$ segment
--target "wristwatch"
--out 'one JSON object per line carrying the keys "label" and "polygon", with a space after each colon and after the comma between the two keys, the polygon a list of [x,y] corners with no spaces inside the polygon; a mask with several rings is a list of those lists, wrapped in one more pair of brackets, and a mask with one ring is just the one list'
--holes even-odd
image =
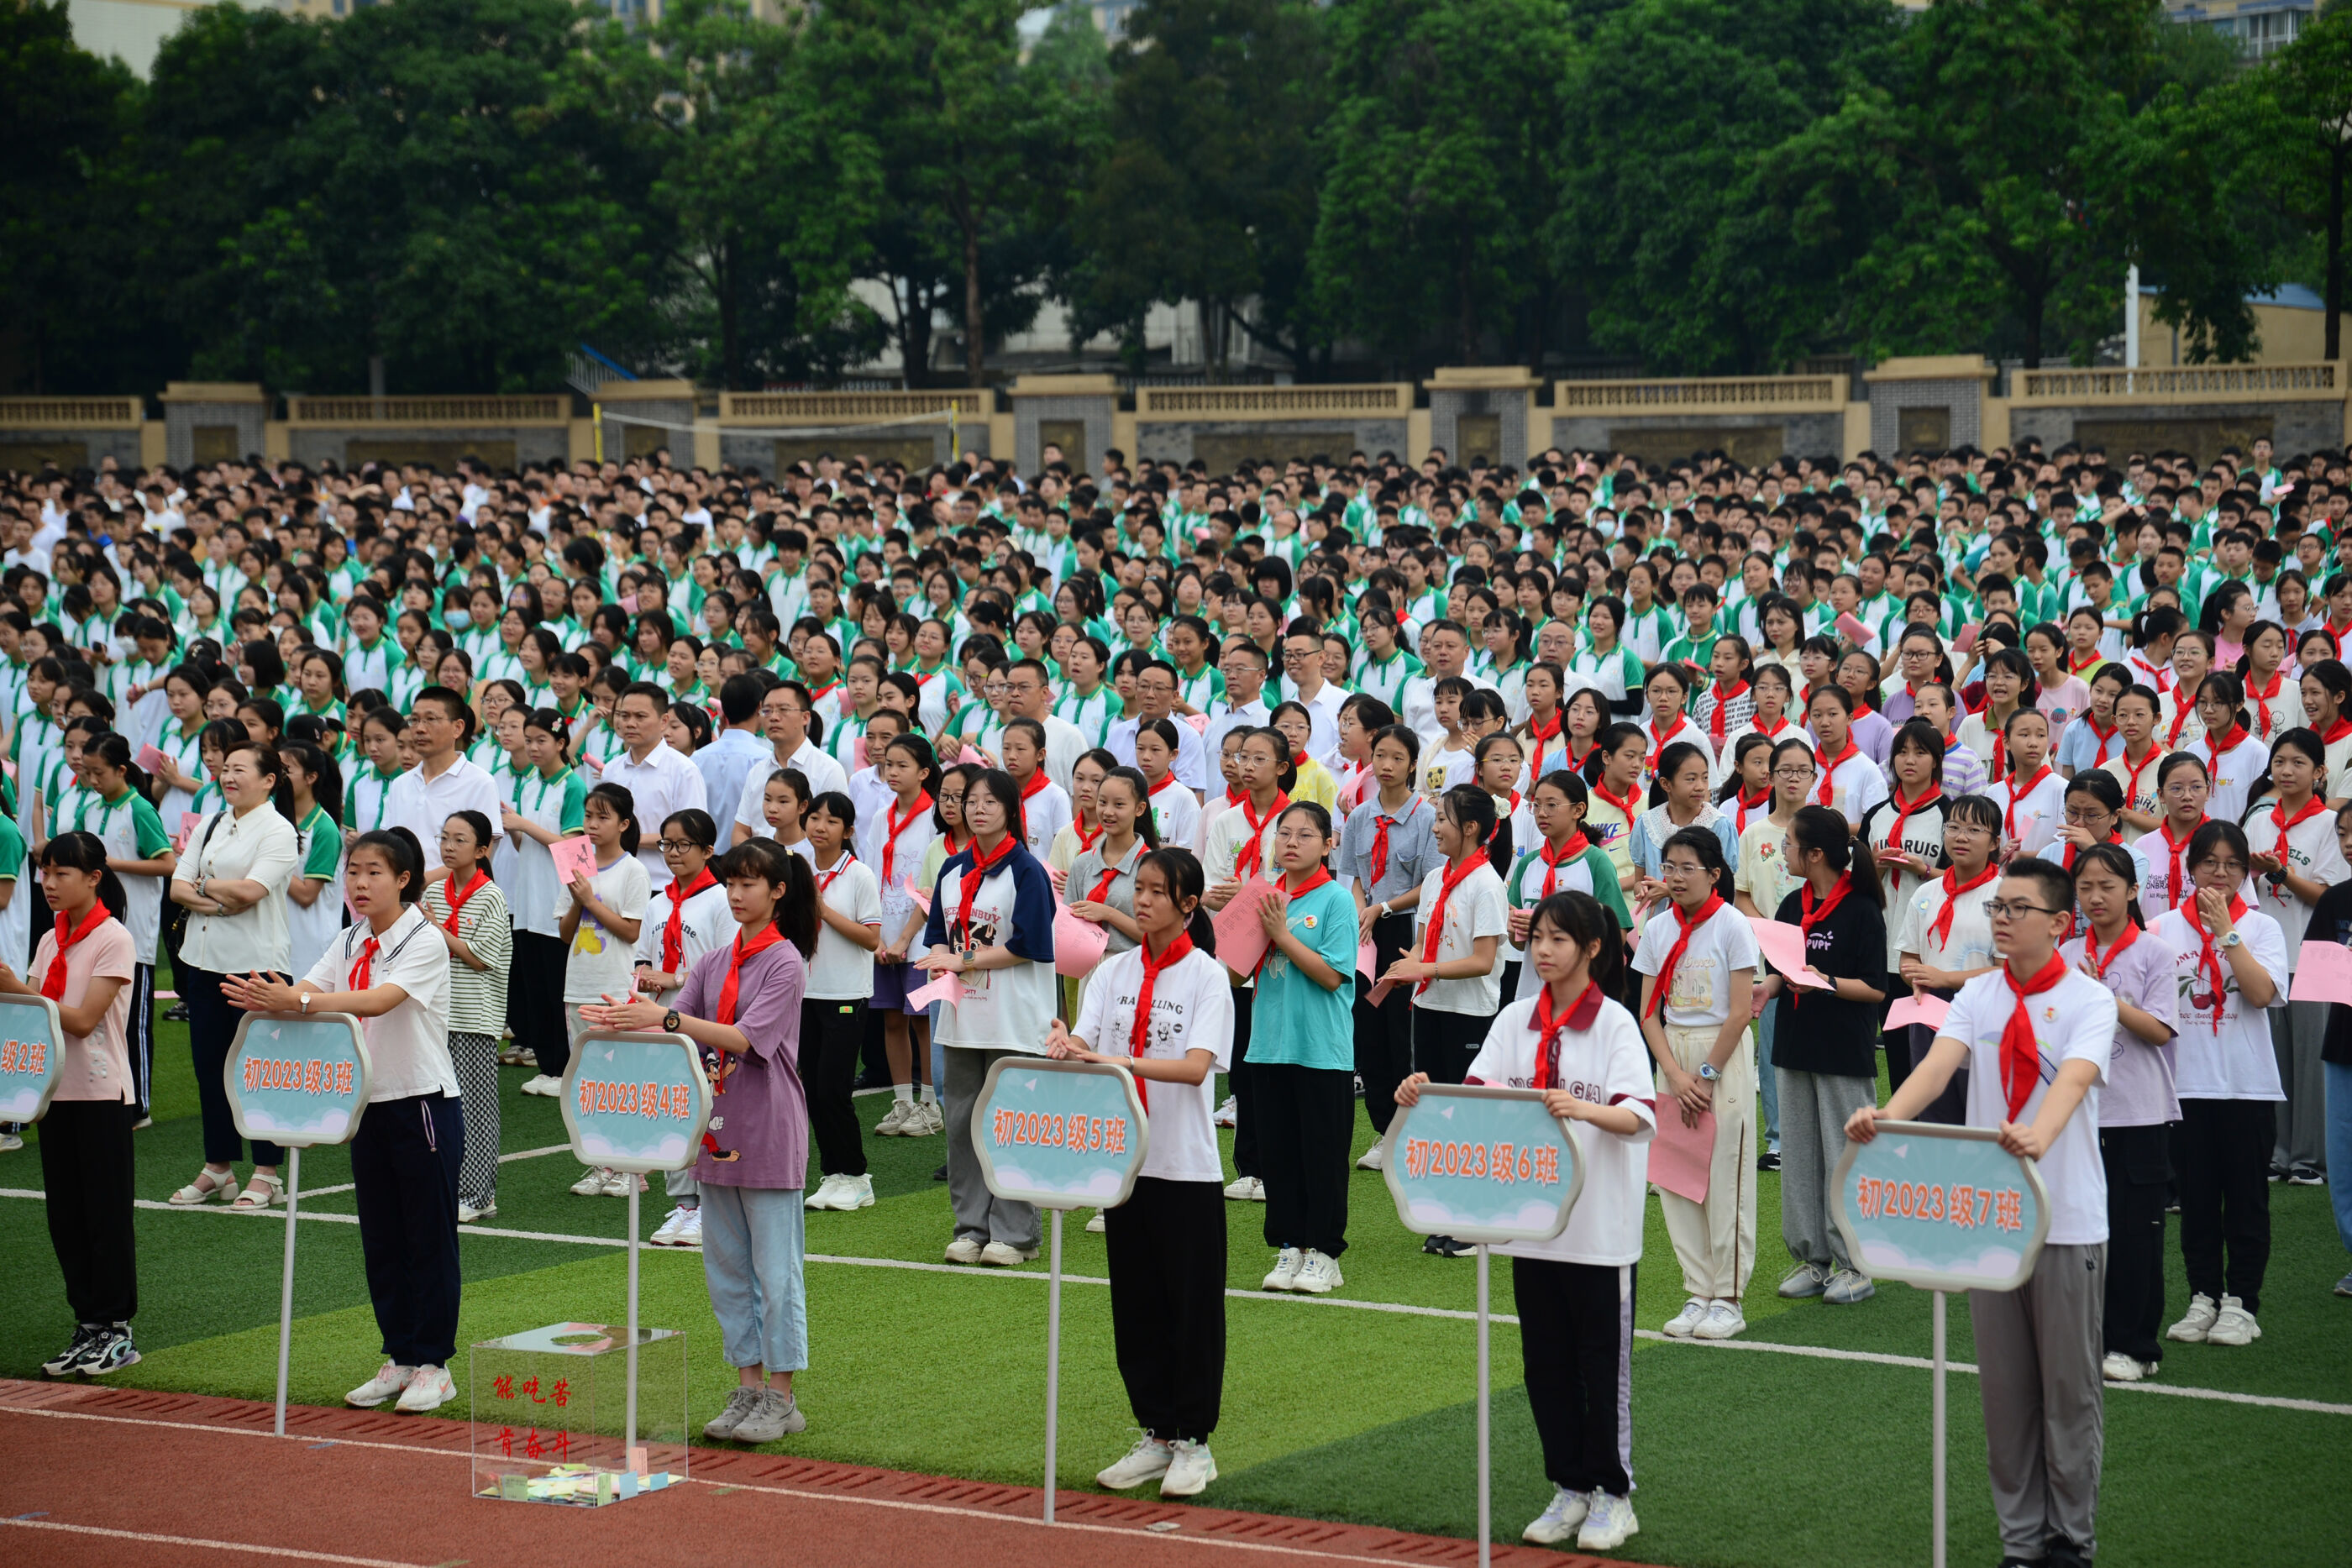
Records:
{"label": "wristwatch", "polygon": [[2234,929],[2220,940],[2219,946],[2225,950],[2237,948],[2243,944],[2242,934]]}
{"label": "wristwatch", "polygon": [[1701,1080],[1711,1083],[1719,1081],[1721,1074],[1711,1061],[1700,1063],[1696,1075]]}
{"label": "wristwatch", "polygon": [[671,1009],[665,1014],[662,1022],[663,1031],[668,1033],[677,1033],[681,1025],[681,1015],[677,1009]]}

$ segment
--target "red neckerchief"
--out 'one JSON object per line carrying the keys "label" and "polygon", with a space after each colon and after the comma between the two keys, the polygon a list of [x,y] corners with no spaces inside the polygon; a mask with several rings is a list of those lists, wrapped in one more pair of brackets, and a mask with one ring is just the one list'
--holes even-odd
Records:
{"label": "red neckerchief", "polygon": [[1570,1028],[1581,1031],[1591,1028],[1604,998],[1597,983],[1589,980],[1584,989],[1569,1007],[1555,1013],[1550,984],[1543,985],[1528,1024],[1537,1034],[1532,1086],[1539,1091],[1554,1087],[1558,1077],[1558,1052],[1560,1032]]}
{"label": "red neckerchief", "polygon": [[1715,747],[1719,753],[1725,737],[1726,717],[1729,703],[1747,694],[1750,684],[1742,679],[1727,689],[1719,680],[1716,687],[1717,704],[1709,719],[1709,733]]}
{"label": "red neckerchief", "polygon": [[[1442,940],[1444,917],[1451,894],[1478,868],[1488,863],[1481,847],[1481,852],[1469,854],[1459,867],[1445,872],[1428,922],[1421,957],[1423,962],[1435,964]],[[1416,984],[1415,996],[1423,994],[1433,982],[1433,978],[1424,978]]]}
{"label": "red neckerchief", "polygon": [[1768,728],[1752,716],[1749,722],[1753,732],[1777,741],[1778,737],[1793,727],[1792,721],[1789,720],[1784,713],[1774,723],[1772,727]]}
{"label": "red neckerchief", "polygon": [[1948,941],[1955,917],[1958,897],[1994,880],[1999,872],[1998,863],[1989,860],[1985,868],[1968,882],[1962,883],[1957,867],[1946,870],[1939,878],[1946,901],[1930,925],[1930,935],[1939,947]]}
{"label": "red neckerchief", "polygon": [[1861,755],[1860,749],[1850,735],[1843,750],[1837,756],[1821,763],[1822,774],[1818,803],[1824,807],[1832,806],[1833,799],[1834,773],[1838,768]]}
{"label": "red neckerchief", "polygon": [[[2288,862],[2288,836],[2292,830],[2323,810],[2326,803],[2315,791],[2292,817],[2287,816],[2283,800],[2273,808],[2269,815],[2277,837],[2273,848],[2284,866]],[[2294,895],[2283,883],[2276,891],[2282,901]]]}
{"label": "red neckerchief", "polygon": [[2164,750],[2151,743],[2147,753],[2136,766],[2128,757],[2128,745],[2118,758],[2126,771],[2125,804],[2135,810],[2139,809],[2137,803],[2139,797],[2138,781],[2150,765],[2165,755]]}
{"label": "red neckerchief", "polygon": [[[1809,949],[1811,934],[1814,927],[1826,920],[1853,889],[1851,870],[1842,873],[1827,897],[1817,905],[1810,880],[1801,889],[1801,928]],[[1792,1007],[1801,1005],[1802,996],[1792,989],[1791,999]]]}
{"label": "red neckerchief", "polygon": [[1098,824],[1091,833],[1087,831],[1082,821],[1073,820],[1072,828],[1079,854],[1092,850],[1107,830]]}
{"label": "red neckerchief", "polygon": [[1233,880],[1244,881],[1249,874],[1262,874],[1265,863],[1263,832],[1266,824],[1277,819],[1289,803],[1287,793],[1278,789],[1265,816],[1261,818],[1254,811],[1250,797],[1245,793],[1238,804],[1248,830],[1248,835],[1244,844],[1237,849]]}
{"label": "red neckerchief", "polygon": [[886,839],[882,852],[881,881],[886,887],[893,884],[896,839],[923,813],[934,809],[936,803],[928,789],[918,794],[902,819],[894,807],[886,808]]}
{"label": "red neckerchief", "polygon": [[2269,702],[2277,695],[2283,685],[2283,670],[2274,668],[2267,687],[2257,687],[2249,676],[2245,686],[2246,695],[2252,701],[2259,734],[2266,743],[2270,738],[2273,724]]}
{"label": "red neckerchief", "polygon": [[[1375,812],[1373,841],[1369,852],[1369,884],[1375,885],[1381,880],[1388,867],[1391,854],[1390,844],[1391,819],[1383,809]],[[1399,821],[1411,815],[1414,803],[1413,798],[1409,797]]]}
{"label": "red neckerchief", "polygon": [[1767,787],[1750,800],[1744,790],[1736,795],[1736,833],[1744,834],[1749,810],[1767,806],[1771,797],[1770,788]]}
{"label": "red neckerchief", "polygon": [[2105,656],[2095,650],[2089,655],[2078,656],[2069,653],[2066,668],[2069,674],[2079,675],[2084,670],[2092,669],[2105,662]]}
{"label": "red neckerchief", "polygon": [[[1138,950],[1141,964],[1141,979],[1129,1036],[1129,1056],[1139,1061],[1147,1055],[1150,1021],[1157,977],[1162,971],[1182,961],[1194,950],[1188,934],[1181,930],[1155,959],[1148,941],[1139,945]],[[1149,1112],[1149,1087],[1140,1074],[1132,1075],[1144,1107]]]}
{"label": "red neckerchief", "polygon": [[1867,695],[1857,695],[1853,698],[1857,716],[1866,716],[1875,711],[1874,706]]}
{"label": "red neckerchief", "polygon": [[1029,779],[1019,787],[1018,815],[1021,836],[1025,840],[1027,836],[1025,811],[1027,802],[1044,790],[1052,782],[1041,765],[1034,770]]}
{"label": "red neckerchief", "polygon": [[1576,831],[1556,847],[1547,841],[1538,852],[1546,871],[1542,898],[1549,899],[1556,891],[1558,868],[1563,863],[1580,858],[1591,846],[1580,824]]}
{"label": "red neckerchief", "polygon": [[2194,703],[2183,701],[2176,704],[2176,714],[2168,732],[2167,740],[2168,749],[2179,749],[2179,737],[2188,718],[2194,710]]}
{"label": "red neckerchief", "polygon": [[824,873],[819,881],[817,890],[821,899],[834,883],[856,858],[845,848],[831,871]]}
{"label": "red neckerchief", "polygon": [[1116,865],[1107,864],[1100,878],[1087,895],[1087,901],[1099,904],[1105,902],[1106,894],[1121,873],[1121,869]]}
{"label": "red neckerchief", "polygon": [[[1941,786],[1931,783],[1927,792],[1918,800],[1906,803],[1898,789],[1892,791],[1891,798],[1895,814],[1886,840],[1886,851],[1898,855],[1904,852],[1903,835],[1908,815],[1939,801],[1942,798]],[[1898,866],[1889,870],[1887,874],[1890,888],[1895,887],[1902,869]]]}
{"label": "red neckerchief", "polygon": [[53,1001],[62,1000],[67,981],[66,956],[70,949],[88,937],[100,924],[110,916],[103,903],[94,901],[89,911],[78,926],[73,925],[68,915],[60,911],[56,917],[56,947],[40,988],[40,994]]}
{"label": "red neckerchief", "polygon": [[[2189,899],[2174,905],[2200,939],[2201,948],[2198,962],[2210,987],[2215,1030],[2218,1033],[2221,1016],[2225,1005],[2222,968],[2212,936],[2202,924],[2201,912],[2193,892]],[[2230,899],[2229,913],[2233,925],[2247,912],[2248,906],[2234,892]],[[2191,1005],[2196,1006],[2192,993]]]}
{"label": "red neckerchief", "polygon": [[1640,809],[1635,803],[1639,790],[1638,786],[1630,789],[1622,799],[1611,792],[1604,777],[1602,780],[1593,785],[1592,789],[1601,800],[1612,805],[1622,813],[1629,826],[1638,815]]}
{"label": "red neckerchief", "polygon": [[[2063,869],[2072,873],[2081,847],[2069,841],[2062,860]],[[2119,843],[2123,841],[2119,830],[2111,834],[2109,839],[2104,841],[2110,843]]]}
{"label": "red neckerchief", "polygon": [[1147,794],[1148,798],[1156,796],[1163,790],[1177,783],[1172,769],[1161,777],[1160,780],[1148,785]]}
{"label": "red neckerchief", "polygon": [[2198,824],[2192,825],[2189,834],[2175,841],[2168,814],[2159,821],[2159,831],[2168,853],[2168,896],[2175,907],[2180,906],[2183,869],[2182,862],[2186,849],[2196,830],[2210,819],[2210,814],[2200,814]]}
{"label": "red neckerchief", "polygon": [[[1688,719],[1678,714],[1673,726],[1655,737],[1655,743],[1646,764],[1647,769],[1651,776],[1654,777],[1658,771],[1664,749],[1681,730],[1688,727]],[[1632,814],[1629,810],[1629,821]]]}
{"label": "red neckerchief", "polygon": [[822,687],[811,692],[810,698],[812,705],[821,701],[838,687],[840,684],[837,679]]}
{"label": "red neckerchief", "polygon": [[1301,769],[1307,765],[1309,759],[1308,754],[1304,750],[1297,750],[1293,753],[1291,759],[1295,769]]}
{"label": "red neckerchief", "polygon": [[478,865],[472,878],[461,888],[456,887],[454,878],[446,879],[443,886],[449,911],[444,926],[453,936],[457,935],[462,908],[466,902],[491,880],[486,870]]}
{"label": "red neckerchief", "polygon": [[1247,797],[1249,792],[1228,784],[1225,789],[1224,800],[1227,807],[1241,804]]}
{"label": "red neckerchief", "polygon": [[1527,732],[1534,743],[1529,778],[1540,779],[1547,742],[1559,738],[1563,731],[1565,710],[1563,706],[1555,707],[1548,726],[1538,724],[1530,716]]}
{"label": "red neckerchief", "polygon": [[1677,936],[1656,975],[1656,982],[1643,1016],[1660,1015],[1676,968],[1688,946],[1695,930],[1710,919],[1725,905],[1719,893],[1711,892],[1704,904],[1695,912],[1685,915],[1679,904],[1671,904],[1670,909],[1679,926]]}
{"label": "red neckerchief", "polygon": [[2055,952],[2037,975],[2021,984],[2005,963],[2000,971],[2016,1001],[2000,1039],[2000,1069],[2009,1120],[2015,1121],[2040,1080],[2040,1056],[2026,998],[2052,989],[2064,978],[2068,967]]}
{"label": "red neckerchief", "polygon": [[[2005,739],[2005,729],[1994,729],[1991,736],[1991,755],[1988,777],[1997,779],[2005,777],[2008,772]],[[1991,727],[1987,711],[1988,728]]]}
{"label": "red neckerchief", "polygon": [[1017,840],[1008,832],[992,853],[983,855],[975,839],[970,852],[973,862],[961,877],[956,928],[968,931],[972,905],[981,883],[991,872],[1005,862]]}
{"label": "red neckerchief", "polygon": [[372,959],[381,947],[378,938],[372,933],[366,939],[349,974],[348,981],[349,988],[354,992],[364,992],[372,988]]}
{"label": "red neckerchief", "polygon": [[2243,726],[2233,723],[2232,727],[2217,743],[2209,730],[2205,742],[2209,748],[2210,772],[2218,779],[2220,758],[2225,753],[2234,749],[2247,739],[2247,733]]}
{"label": "red neckerchief", "polygon": [[747,944],[740,932],[729,949],[730,955],[726,973],[713,1012],[711,1022],[732,1026],[736,1020],[741,967],[750,958],[784,940],[781,928],[772,922]]}
{"label": "red neckerchief", "polygon": [[[718,885],[717,880],[707,865],[689,883],[674,879],[665,891],[672,904],[663,929],[662,946],[664,973],[677,974],[683,958],[683,904],[690,898],[704,889]],[[453,909],[451,925],[454,930],[455,914]]]}
{"label": "red neckerchief", "polygon": [[2352,717],[2340,716],[2321,736],[2324,746],[2331,746],[2347,737],[2352,737]]}
{"label": "red neckerchief", "polygon": [[2107,748],[2119,732],[2119,725],[2112,725],[2102,730],[2095,716],[2086,711],[2079,718],[2099,740],[2099,749],[2094,763],[2094,767],[2103,767],[2107,758]]}
{"label": "red neckerchief", "polygon": [[2098,951],[2095,930],[2087,932],[2084,938],[2084,957],[2091,967],[2094,976],[2103,983],[2112,964],[2139,938],[2142,930],[2137,925],[2127,923],[2119,937],[2103,957]]}
{"label": "red neckerchief", "polygon": [[2022,785],[2012,779],[2009,785],[2011,799],[2003,812],[2004,835],[2014,841],[2019,838],[2014,820],[2017,806],[2021,800],[2032,793],[2042,781],[2053,776],[2053,770],[2046,761]]}

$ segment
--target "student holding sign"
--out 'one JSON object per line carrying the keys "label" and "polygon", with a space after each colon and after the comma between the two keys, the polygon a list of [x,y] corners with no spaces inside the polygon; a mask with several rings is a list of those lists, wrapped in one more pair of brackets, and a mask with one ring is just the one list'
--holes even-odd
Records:
{"label": "student holding sign", "polygon": [[48,1375],[106,1375],[140,1361],[129,1327],[137,1309],[132,1129],[140,1092],[129,1047],[130,1006],[136,968],[123,884],[109,867],[105,843],[88,831],[67,831],[47,841],[41,862],[56,929],[42,934],[25,981],[0,961],[0,993],[46,996],[58,1005],[62,1067],[38,1138],[48,1229],[78,1326],[67,1347],[42,1365]]}
{"label": "student holding sign", "polygon": [[2057,950],[2074,924],[2074,884],[2052,862],[2026,856],[2009,864],[1989,909],[2002,967],[1962,986],[1928,1054],[1882,1109],[1864,1103],[1846,1120],[1845,1135],[1862,1144],[1874,1140],[1879,1120],[1914,1120],[1964,1063],[1969,1067],[1968,1125],[1998,1129],[2001,1148],[2037,1164],[2048,1194],[2050,1228],[2032,1276],[2015,1291],[1969,1291],[1991,1489],[2006,1563],[2086,1563],[2092,1559],[2103,1448],[2102,1326],[2109,1231],[2105,1179],[2099,1145],[2099,1089],[2105,1080],[2119,1014],[2108,988],[2066,962]]}
{"label": "student holding sign", "polygon": [[[1574,1532],[1580,1551],[1613,1551],[1640,1528],[1632,1505],[1630,1375],[1636,1267],[1642,1252],[1649,1142],[1656,1127],[1651,1059],[1633,1015],[1611,998],[1621,984],[1622,940],[1613,916],[1589,894],[1565,892],[1546,899],[1532,917],[1528,952],[1545,988],[1499,1010],[1465,1082],[1543,1091],[1547,1111],[1567,1122],[1584,1176],[1582,1192],[1560,1235],[1549,1240],[1503,1243],[1496,1249],[1511,1259],[1526,1387],[1555,1497],[1522,1537],[1538,1544],[1559,1544]],[[1413,1105],[1432,1079],[1417,1071],[1398,1088],[1399,1104]]]}
{"label": "student holding sign", "polygon": [[1047,1045],[1054,1057],[1124,1065],[1135,1077],[1148,1116],[1148,1153],[1127,1201],[1103,1216],[1118,1363],[1141,1436],[1129,1454],[1096,1477],[1108,1490],[1128,1490],[1159,1476],[1162,1497],[1192,1497],[1217,1477],[1208,1441],[1220,1415],[1226,1335],[1223,1297],[1227,1260],[1222,1162],[1213,1123],[1214,1073],[1232,1050],[1232,995],[1201,900],[1205,882],[1200,862],[1184,849],[1160,849],[1140,855],[1132,874],[1135,915],[1142,944],[1107,958],[1095,972],[1074,1031],[1055,1024]]}
{"label": "student holding sign", "polygon": [[353,1407],[374,1408],[396,1397],[403,1412],[431,1412],[457,1397],[447,1364],[456,1346],[461,1283],[457,1223],[465,1136],[460,1086],[448,1050],[451,951],[419,906],[426,874],[424,853],[406,827],[363,833],[352,845],[346,864],[348,898],[359,918],[295,986],[269,977],[227,976],[221,988],[228,1005],[249,1011],[349,1013],[360,1019],[371,1061],[368,1110],[349,1146],[366,1277],[386,1360],[375,1375],[344,1396]]}

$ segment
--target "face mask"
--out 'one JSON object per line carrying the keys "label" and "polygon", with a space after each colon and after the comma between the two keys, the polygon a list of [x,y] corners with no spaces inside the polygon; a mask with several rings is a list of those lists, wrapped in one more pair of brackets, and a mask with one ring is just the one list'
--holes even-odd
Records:
{"label": "face mask", "polygon": [[445,626],[453,632],[463,632],[470,627],[472,619],[469,612],[464,610],[452,610],[444,612]]}

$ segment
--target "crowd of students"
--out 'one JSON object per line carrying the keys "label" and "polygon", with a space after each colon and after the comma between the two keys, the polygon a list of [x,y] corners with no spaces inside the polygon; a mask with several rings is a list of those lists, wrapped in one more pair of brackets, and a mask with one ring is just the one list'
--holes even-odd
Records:
{"label": "crowd of students", "polygon": [[[1,485],[0,646],[14,801],[0,827],[0,945],[65,1011],[70,1078],[39,1142],[77,1329],[52,1371],[104,1374],[131,1363],[131,1137],[149,1104],[159,946],[186,1010],[205,1122],[205,1166],[171,1201],[265,1208],[283,1197],[274,1146],[239,1144],[218,1073],[242,1010],[323,1009],[362,1017],[379,1066],[353,1167],[385,1364],[351,1400],[428,1410],[449,1397],[460,1226],[497,1212],[499,1064],[554,1094],[584,1030],[666,1028],[696,1042],[726,1113],[650,1239],[699,1249],[738,1390],[708,1435],[759,1443],[803,1428],[805,1213],[872,1205],[857,1088],[888,1089],[877,1136],[943,1137],[951,1263],[1008,1267],[1036,1256],[1040,1217],[986,1186],[971,1110],[994,1061],[1035,1052],[1127,1062],[1150,1095],[1150,1152],[1131,1199],[1103,1215],[1119,1366],[1143,1437],[1100,1480],[1192,1496],[1214,1479],[1229,1202],[1263,1202],[1268,1291],[1342,1290],[1358,1101],[1378,1132],[1434,1082],[1531,1086],[1571,1125],[1588,1178],[1567,1230],[1511,1254],[1528,1385],[1554,1500],[1527,1538],[1609,1551],[1633,1534],[1629,1364],[1651,1137],[1710,1126],[1706,1197],[1660,1197],[1686,1300],[1666,1335],[1733,1338],[1758,1259],[1759,1172],[1779,1171],[1786,1296],[1850,1307],[1875,1291],[1832,1219],[1836,1158],[1885,1113],[1987,1126],[2042,1168],[2056,1218],[2032,1284],[1974,1298],[2004,1550],[2021,1563],[2091,1554],[2099,1383],[2155,1376],[2168,1341],[2242,1346],[2259,1337],[2272,1182],[2318,1185],[2352,1159],[2352,1014],[2289,997],[2303,942],[2352,939],[2352,525],[2341,453],[2273,460],[2265,442],[2215,462],[2063,448],[1743,469],[1716,455],[1665,468],[1553,451],[1521,472],[1430,458],[1128,467],[844,465],[713,475],[652,461],[501,474],[247,465],[20,478]],[[1253,896],[1267,950],[1245,975],[1217,960],[1212,916]],[[1057,976],[1053,927],[1062,913],[1103,927],[1105,957],[1083,977]],[[1763,967],[1754,923],[1797,927],[1818,987]],[[2165,1323],[2165,1214],[2176,1208],[2192,1299]],[[1943,1025],[1883,1028],[1905,994],[1948,1001]],[[590,1167],[573,1193],[625,1196],[644,1177]],[[560,874],[556,847],[579,837],[591,869]]]}

